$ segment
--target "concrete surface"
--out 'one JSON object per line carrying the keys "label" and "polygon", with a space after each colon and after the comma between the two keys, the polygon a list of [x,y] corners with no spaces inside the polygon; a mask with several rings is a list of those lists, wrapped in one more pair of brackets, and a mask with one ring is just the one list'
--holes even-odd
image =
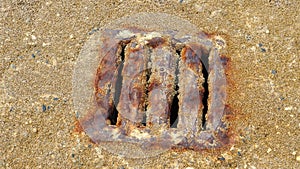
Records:
{"label": "concrete surface", "polygon": [[[300,17],[299,13],[300,1],[294,0],[246,1],[242,0],[230,1],[181,0],[183,1],[169,0],[132,0],[72,1],[37,1],[33,0],[19,1],[1,0],[0,5],[0,110],[0,168],[160,168],[291,168],[300,168],[300,108],[299,104],[300,82]],[[235,142],[232,146],[223,150],[213,150],[201,152],[188,151],[169,151],[156,157],[141,159],[130,159],[111,154],[92,144],[84,133],[78,133],[75,129],[75,115],[72,102],[72,74],[74,64],[84,43],[95,30],[117,18],[139,12],[154,12],[156,11],[176,15],[191,22],[205,32],[219,34],[225,37],[227,46],[223,54],[230,57],[231,62],[230,79],[234,84],[228,92],[229,96],[228,102],[232,107],[235,116],[231,123],[234,133]]]}

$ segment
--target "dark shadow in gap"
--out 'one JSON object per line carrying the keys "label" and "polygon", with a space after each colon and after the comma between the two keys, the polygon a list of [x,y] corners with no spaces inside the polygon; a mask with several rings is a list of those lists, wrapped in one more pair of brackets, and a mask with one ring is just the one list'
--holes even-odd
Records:
{"label": "dark shadow in gap", "polygon": [[122,86],[123,77],[122,76],[122,71],[124,66],[125,50],[126,45],[122,44],[122,50],[119,57],[121,57],[121,62],[119,66],[118,67],[118,72],[117,79],[115,85],[115,90],[113,98],[113,107],[110,108],[109,115],[108,119],[111,121],[111,125],[116,125],[117,121],[117,118],[119,113],[116,107],[118,105],[121,92]]}
{"label": "dark shadow in gap", "polygon": [[209,71],[208,73],[209,67],[208,55],[205,55],[201,57],[202,71],[203,76],[205,80],[203,84],[204,90],[202,101],[204,108],[203,106],[202,119],[202,129],[205,130],[206,128],[206,117],[208,110],[208,98],[209,94],[208,81]]}
{"label": "dark shadow in gap", "polygon": [[[177,128],[178,120],[179,104],[179,98],[178,100],[179,92],[179,76],[178,78],[179,74],[179,63],[180,59],[178,58],[176,62],[175,79],[175,93],[172,103],[170,111],[170,128]],[[178,50],[176,51],[179,56],[181,51]]]}

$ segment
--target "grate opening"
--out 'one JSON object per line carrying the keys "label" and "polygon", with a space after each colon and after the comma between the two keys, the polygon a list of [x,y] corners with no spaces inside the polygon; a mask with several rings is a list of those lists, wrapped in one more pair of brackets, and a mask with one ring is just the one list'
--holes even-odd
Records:
{"label": "grate opening", "polygon": [[146,119],[147,117],[145,113],[143,116],[143,118],[141,124],[144,126],[146,126]]}
{"label": "grate opening", "polygon": [[117,120],[119,112],[118,112],[117,108],[116,108],[119,102],[120,95],[121,93],[123,77],[122,76],[122,71],[124,66],[125,50],[126,44],[120,44],[121,48],[121,51],[119,55],[118,56],[118,60],[121,60],[121,62],[115,66],[119,67],[118,68],[117,72],[118,72],[117,78],[115,84],[115,89],[113,98],[113,104],[111,108],[109,109],[112,109],[109,113],[108,119],[110,120],[112,126],[117,124]]}
{"label": "grate opening", "polygon": [[[151,68],[147,68],[146,71],[146,80],[145,95],[145,106],[144,110],[145,112],[147,111],[148,107],[148,103],[149,89],[150,80],[151,72]],[[143,116],[142,125],[145,126],[146,126],[147,118],[146,112],[145,114]],[[149,55],[148,62],[151,62],[150,57]]]}
{"label": "grate opening", "polygon": [[178,120],[179,103],[179,101],[178,97],[179,93],[176,93],[174,96],[171,107],[170,114],[170,127],[173,128],[177,128]]}
{"label": "grate opening", "polygon": [[110,120],[111,124],[112,125],[116,125],[117,121],[118,113],[118,109],[117,111],[116,106],[114,103],[113,106],[110,107],[109,115],[108,119]]}
{"label": "grate opening", "polygon": [[[176,62],[175,79],[175,95],[174,95],[171,107],[170,114],[170,127],[173,128],[177,128],[178,120],[179,104],[179,73],[179,63],[180,59],[178,58]],[[177,55],[180,56],[181,50],[176,50]]]}
{"label": "grate opening", "polygon": [[203,55],[201,56],[202,72],[203,76],[205,81],[204,80],[203,87],[204,89],[202,101],[203,106],[202,117],[202,130],[206,130],[206,117],[208,110],[208,103],[209,91],[208,80],[209,72],[208,74],[209,66],[208,55]]}

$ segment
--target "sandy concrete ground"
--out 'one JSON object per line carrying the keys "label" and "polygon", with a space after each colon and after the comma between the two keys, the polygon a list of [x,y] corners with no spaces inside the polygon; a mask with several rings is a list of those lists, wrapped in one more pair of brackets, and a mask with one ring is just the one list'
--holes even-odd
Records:
{"label": "sandy concrete ground", "polygon": [[[300,108],[299,104],[300,82],[300,53],[300,28],[299,1],[279,0],[257,1],[201,1],[194,0],[172,1],[162,0],[114,1],[110,0],[96,1],[76,1],[72,3],[67,1],[15,1],[1,0],[0,5],[0,77],[1,81],[0,94],[0,128],[0,168],[184,168],[300,168]],[[195,152],[191,150],[181,152],[177,151],[169,151],[156,157],[141,159],[130,159],[111,154],[98,148],[90,142],[88,137],[82,133],[74,132],[75,114],[72,101],[72,75],[74,64],[83,45],[93,31],[117,18],[139,12],[154,12],[156,11],[176,15],[191,22],[206,32],[221,34],[226,37],[227,47],[224,54],[231,58],[232,69],[230,73],[230,80],[234,81],[234,85],[229,91],[228,103],[232,106],[235,117],[231,124],[235,133],[235,143],[230,147],[223,150],[214,150],[207,152]]]}

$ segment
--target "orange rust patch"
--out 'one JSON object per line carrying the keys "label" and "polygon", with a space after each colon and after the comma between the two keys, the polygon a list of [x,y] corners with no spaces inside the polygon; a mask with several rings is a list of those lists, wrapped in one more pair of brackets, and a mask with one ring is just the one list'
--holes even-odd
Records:
{"label": "orange rust patch", "polygon": [[75,119],[74,130],[75,133],[80,133],[84,132],[84,130],[81,125],[78,119]]}

